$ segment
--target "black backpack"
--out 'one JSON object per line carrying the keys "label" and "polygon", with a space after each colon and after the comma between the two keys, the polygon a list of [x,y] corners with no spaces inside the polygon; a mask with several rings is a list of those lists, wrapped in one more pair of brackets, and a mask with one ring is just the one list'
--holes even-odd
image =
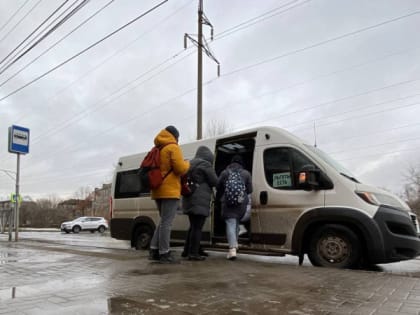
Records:
{"label": "black backpack", "polygon": [[238,206],[244,202],[246,194],[246,189],[244,181],[241,175],[241,169],[237,169],[235,170],[228,170],[228,177],[225,183],[225,190],[224,192],[226,205],[230,207]]}

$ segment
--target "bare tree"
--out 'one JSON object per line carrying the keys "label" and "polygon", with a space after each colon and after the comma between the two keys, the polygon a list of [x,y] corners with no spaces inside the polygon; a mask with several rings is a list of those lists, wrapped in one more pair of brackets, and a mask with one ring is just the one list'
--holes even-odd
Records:
{"label": "bare tree", "polygon": [[44,198],[38,199],[37,198],[36,203],[40,209],[53,209],[57,208],[58,204],[63,200],[60,198],[55,194],[50,194],[48,198]]}
{"label": "bare tree", "polygon": [[50,199],[46,198],[41,198],[36,200],[36,203],[40,209],[52,209],[52,203]]}
{"label": "bare tree", "polygon": [[92,188],[88,186],[80,187],[79,188],[74,194],[74,196],[76,199],[83,200],[87,199],[91,194],[93,190],[92,189]]}
{"label": "bare tree", "polygon": [[420,165],[416,166],[409,166],[408,170],[405,176],[407,183],[404,190],[403,196],[406,201],[413,210],[420,216]]}
{"label": "bare tree", "polygon": [[224,134],[231,130],[232,129],[225,120],[221,120],[213,119],[208,122],[206,126],[206,137],[211,137]]}

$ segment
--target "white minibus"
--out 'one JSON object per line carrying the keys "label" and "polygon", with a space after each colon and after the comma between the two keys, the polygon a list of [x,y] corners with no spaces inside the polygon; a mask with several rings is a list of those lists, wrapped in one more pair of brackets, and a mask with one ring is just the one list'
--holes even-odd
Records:
{"label": "white minibus", "polygon": [[[240,154],[245,162],[245,168],[251,172],[253,185],[251,218],[247,226],[248,233],[240,236],[240,251],[282,255],[287,254],[298,256],[301,263],[306,253],[314,266],[349,268],[365,264],[379,264],[411,259],[420,254],[420,232],[417,218],[405,202],[393,194],[360,182],[348,171],[317,148],[307,144],[287,131],[273,127],[260,127],[181,145],[185,158],[192,159],[199,145],[205,145],[215,152],[214,168],[218,176],[229,163],[233,155]],[[155,203],[150,197],[149,191],[141,191],[137,172],[145,153],[121,157],[116,168],[112,184],[110,230],[113,238],[131,241],[132,248],[147,249],[159,218]],[[221,217],[220,202],[211,203],[212,212],[203,229],[203,245],[210,247],[227,247],[225,224]],[[172,228],[171,241],[183,243],[189,226],[187,216],[181,214],[176,216]]]}

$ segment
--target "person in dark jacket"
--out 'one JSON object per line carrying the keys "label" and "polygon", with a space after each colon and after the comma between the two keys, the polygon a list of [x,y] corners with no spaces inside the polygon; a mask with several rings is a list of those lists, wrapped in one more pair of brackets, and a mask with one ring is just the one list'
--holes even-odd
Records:
{"label": "person in dark jacket", "polygon": [[[241,155],[234,155],[230,164],[222,172],[219,177],[217,185],[217,192],[216,199],[221,200],[222,208],[222,216],[226,223],[226,233],[229,245],[229,251],[226,259],[232,260],[236,259],[236,254],[238,246],[239,221],[244,216],[248,202],[248,194],[252,194],[252,177],[249,171],[245,170],[243,167],[244,164]],[[238,171],[241,177],[245,187],[244,186],[243,198],[239,204],[233,206],[229,206],[226,201],[225,191],[226,183],[229,178],[229,174],[234,171]]]}
{"label": "person in dark jacket", "polygon": [[184,196],[182,200],[182,205],[184,213],[188,215],[190,226],[185,243],[184,249],[182,256],[192,260],[200,261],[205,259],[205,257],[201,255],[200,244],[202,232],[202,228],[206,219],[210,214],[210,208],[212,192],[217,183],[217,175],[213,168],[213,164],[214,156],[211,150],[205,146],[200,146],[197,150],[195,156],[190,162],[190,168],[187,175],[191,178],[195,186],[192,194],[187,197]]}

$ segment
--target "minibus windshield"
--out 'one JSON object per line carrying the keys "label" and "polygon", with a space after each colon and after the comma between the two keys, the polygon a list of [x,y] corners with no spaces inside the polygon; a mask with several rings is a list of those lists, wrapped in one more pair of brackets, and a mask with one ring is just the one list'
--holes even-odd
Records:
{"label": "minibus windshield", "polygon": [[313,146],[305,144],[305,145],[308,149],[319,157],[324,161],[331,166],[336,170],[343,176],[355,182],[359,183],[359,181],[354,177],[350,171],[349,171],[336,161],[334,160],[321,150]]}

